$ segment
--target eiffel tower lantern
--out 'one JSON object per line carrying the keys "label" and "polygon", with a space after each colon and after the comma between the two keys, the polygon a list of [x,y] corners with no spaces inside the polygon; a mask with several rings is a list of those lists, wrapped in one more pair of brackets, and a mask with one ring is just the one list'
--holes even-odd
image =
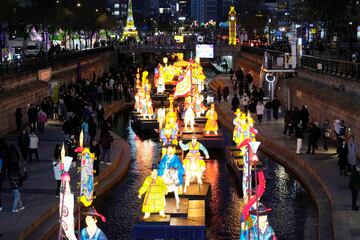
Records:
{"label": "eiffel tower lantern", "polygon": [[229,45],[235,45],[237,44],[236,40],[236,14],[235,7],[233,6],[231,6],[228,14],[229,28]]}
{"label": "eiffel tower lantern", "polygon": [[134,23],[133,13],[132,6],[132,0],[129,0],[128,5],[128,10],[127,15],[126,26],[124,27],[122,35],[120,39],[120,42],[124,42],[126,39],[131,38],[135,38],[138,43],[140,40],[137,30]]}

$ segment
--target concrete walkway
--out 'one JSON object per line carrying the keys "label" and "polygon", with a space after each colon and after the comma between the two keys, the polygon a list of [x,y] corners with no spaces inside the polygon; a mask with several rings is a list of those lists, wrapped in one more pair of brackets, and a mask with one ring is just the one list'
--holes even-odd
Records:
{"label": "concrete walkway", "polygon": [[[315,155],[306,154],[307,146],[307,136],[305,136],[301,155],[295,154],[296,148],[296,138],[283,135],[284,122],[283,118],[276,120],[267,121],[265,116],[262,124],[254,124],[259,131],[257,139],[262,142],[260,149],[266,153],[272,156],[287,168],[291,170],[309,191],[314,199],[318,209],[318,239],[343,239],[345,240],[360,239],[360,212],[352,211],[351,206],[351,193],[348,186],[349,180],[349,176],[340,176],[339,169],[337,165],[338,158],[337,157],[335,146],[330,144],[329,151],[324,152],[323,147],[323,141],[319,139],[319,148]],[[216,105],[220,120],[224,126],[232,130],[233,128],[232,121],[235,116],[232,112],[230,103],[233,95],[231,87],[231,93],[229,99],[229,103],[222,102]],[[209,84],[214,91],[220,85],[222,89],[224,85],[231,85],[228,75],[219,75]]]}
{"label": "concrete walkway", "polygon": [[[24,190],[21,195],[25,209],[17,213],[11,213],[13,199],[11,189],[8,181],[3,182],[3,192],[2,196],[3,210],[0,214],[0,239],[29,239],[28,236],[46,219],[39,219],[46,217],[50,212],[54,211],[54,205],[56,213],[59,200],[55,195],[56,183],[54,176],[52,164],[53,152],[56,144],[62,143],[64,138],[61,132],[61,126],[47,125],[43,133],[38,132],[39,142],[39,161],[34,161],[26,164],[29,176],[27,181],[24,182]],[[117,176],[112,176],[112,173],[116,172],[118,166],[123,171],[127,169],[130,157],[119,164],[114,164],[110,166],[104,164],[100,164],[99,188],[100,184],[104,187],[108,182],[108,178],[115,178],[121,174],[117,172]],[[113,150],[111,156],[112,161],[116,160],[120,163],[122,153],[128,152],[128,148],[127,143],[117,136],[114,136]],[[109,105],[105,106],[105,113],[108,116],[122,108],[126,104],[120,101],[116,101]],[[72,183],[72,191],[76,191],[76,183],[79,178],[79,174],[77,174],[75,169],[71,169]],[[17,134],[13,133],[4,137],[9,144],[13,143],[17,145]]]}

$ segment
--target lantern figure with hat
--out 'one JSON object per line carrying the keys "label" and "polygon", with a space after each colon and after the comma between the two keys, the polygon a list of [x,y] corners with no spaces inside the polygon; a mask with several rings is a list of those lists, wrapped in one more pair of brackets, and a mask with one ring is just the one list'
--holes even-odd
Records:
{"label": "lantern figure with hat", "polygon": [[159,213],[160,216],[166,218],[165,211],[165,196],[167,193],[167,187],[164,181],[158,174],[157,165],[153,163],[152,168],[151,176],[147,176],[142,186],[139,190],[138,198],[141,199],[143,194],[145,193],[142,209],[141,211],[145,213],[144,218],[145,220],[149,218],[151,213]]}
{"label": "lantern figure with hat", "polygon": [[217,122],[218,116],[215,110],[215,105],[213,104],[211,104],[210,108],[207,112],[205,117],[207,118],[206,124],[204,129],[206,133],[206,134],[210,134],[210,132],[214,132],[215,135],[218,135],[218,124]]}
{"label": "lantern figure with hat", "polygon": [[97,219],[100,218],[102,222],[106,222],[106,218],[102,215],[96,211],[97,210],[94,207],[90,208],[88,212],[82,214],[86,215],[85,221],[87,226],[87,227],[81,230],[81,239],[106,240],[107,240],[107,238],[103,231],[97,226]]}

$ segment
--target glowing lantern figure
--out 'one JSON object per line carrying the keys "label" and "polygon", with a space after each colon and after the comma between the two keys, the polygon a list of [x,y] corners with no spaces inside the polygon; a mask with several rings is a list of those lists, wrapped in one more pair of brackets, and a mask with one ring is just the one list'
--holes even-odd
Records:
{"label": "glowing lantern figure", "polygon": [[237,44],[236,33],[236,14],[235,7],[231,5],[230,10],[228,14],[229,16],[229,45],[235,45]]}
{"label": "glowing lantern figure", "polygon": [[158,175],[162,177],[167,187],[168,192],[174,192],[175,197],[176,201],[176,209],[179,211],[180,207],[179,188],[181,192],[182,190],[183,179],[184,169],[182,163],[180,159],[175,153],[176,149],[175,146],[177,145],[168,145],[166,150],[167,150],[166,154],[163,156],[160,162],[158,170]]}
{"label": "glowing lantern figure", "polygon": [[[70,181],[70,177],[69,173],[65,172],[62,176],[61,178],[64,189],[60,194],[60,205],[59,212],[61,220],[61,225],[62,229],[64,232],[67,239],[71,240],[75,240],[77,239],[75,235],[74,228],[74,216],[73,212],[74,208],[74,196],[71,192]],[[60,235],[61,233],[63,231],[60,231]]]}
{"label": "glowing lantern figure", "polygon": [[182,141],[178,141],[180,146],[183,151],[189,151],[186,156],[183,163],[184,165],[186,175],[184,192],[186,192],[189,185],[192,179],[192,178],[196,178],[198,183],[198,184],[202,184],[202,179],[206,166],[205,162],[202,158],[200,154],[200,150],[205,154],[205,158],[209,160],[209,155],[207,149],[199,142],[197,142],[197,138],[194,136],[192,136],[191,142],[187,143],[188,144],[183,144]]}
{"label": "glowing lantern figure", "polygon": [[145,213],[144,218],[145,220],[149,218],[151,213],[159,213],[161,217],[166,217],[164,212],[165,208],[165,196],[167,193],[167,187],[163,179],[159,176],[157,171],[156,166],[152,166],[152,171],[150,176],[147,176],[142,186],[139,190],[138,198],[141,199],[142,195],[146,192],[141,211]]}
{"label": "glowing lantern figure", "polygon": [[211,104],[211,106],[209,110],[207,112],[205,116],[207,119],[205,127],[206,134],[209,134],[213,131],[216,136],[218,133],[218,125],[217,121],[218,117],[217,113],[216,113],[214,104]]}
{"label": "glowing lantern figure", "polygon": [[189,130],[188,129],[189,124],[190,126],[191,131],[194,131],[195,119],[195,113],[193,109],[194,109],[191,97],[190,96],[186,98],[186,100],[184,108],[185,109],[184,118],[185,130]]}

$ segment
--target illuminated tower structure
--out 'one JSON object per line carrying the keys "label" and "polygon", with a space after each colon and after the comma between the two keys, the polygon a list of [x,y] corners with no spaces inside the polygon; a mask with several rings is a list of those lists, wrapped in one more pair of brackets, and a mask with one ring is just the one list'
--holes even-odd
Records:
{"label": "illuminated tower structure", "polygon": [[231,6],[228,14],[229,28],[229,45],[235,45],[237,44],[236,33],[236,14],[235,7],[233,6]]}
{"label": "illuminated tower structure", "polygon": [[120,41],[123,42],[127,39],[130,38],[135,38],[138,43],[140,40],[137,30],[134,23],[133,13],[132,4],[132,0],[129,0],[128,5],[127,18],[126,25],[123,30],[122,37],[121,35]]}

